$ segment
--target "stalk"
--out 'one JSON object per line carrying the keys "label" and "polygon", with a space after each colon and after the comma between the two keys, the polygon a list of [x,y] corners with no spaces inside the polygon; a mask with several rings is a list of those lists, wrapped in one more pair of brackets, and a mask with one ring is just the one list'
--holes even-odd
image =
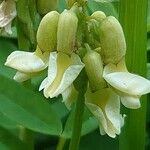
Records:
{"label": "stalk", "polygon": [[[142,76],[146,76],[146,40],[147,42],[146,36],[147,32],[146,31],[146,24],[147,4],[147,0],[120,0],[119,12],[120,20],[121,23],[123,27],[126,38],[127,46],[127,50],[126,61],[130,72],[133,72]],[[145,139],[146,119],[146,97],[142,97],[141,100],[142,106],[140,109],[136,110],[128,110],[124,111],[127,115],[126,122],[125,120],[125,125],[120,136],[120,144],[119,146],[120,150],[144,150],[145,148]]]}
{"label": "stalk", "polygon": [[77,89],[79,89],[79,92],[76,104],[75,113],[74,121],[73,126],[72,136],[71,141],[69,146],[69,150],[78,150],[80,141],[81,132],[82,128],[82,124],[84,109],[84,104],[85,100],[84,96],[86,91],[87,85],[87,77],[84,69],[80,74],[78,78],[79,78],[77,85],[78,85]]}

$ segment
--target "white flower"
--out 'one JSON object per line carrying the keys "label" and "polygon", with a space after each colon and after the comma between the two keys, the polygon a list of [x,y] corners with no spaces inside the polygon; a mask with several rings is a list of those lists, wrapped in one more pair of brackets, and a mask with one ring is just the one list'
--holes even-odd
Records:
{"label": "white flower", "polygon": [[125,66],[125,64],[124,59],[117,64],[118,65],[113,64],[109,64],[105,66],[104,70],[104,74],[103,76],[104,78],[107,82],[114,90],[116,93],[120,95],[122,104],[127,107],[129,108],[136,109],[140,107],[141,105],[139,99],[141,96],[150,92],[150,81],[142,77],[135,74],[132,74],[128,72]]}
{"label": "white flower", "polygon": [[97,119],[99,123],[100,131],[101,135],[108,134],[110,137],[115,138],[116,136],[116,134],[120,134],[120,130],[124,123],[124,118],[120,113],[120,100],[118,95],[113,92],[110,88],[105,88],[100,90],[99,90],[93,93],[89,90],[87,92],[85,96],[86,101],[86,105],[93,114]]}
{"label": "white flower", "polygon": [[43,70],[47,67],[48,58],[49,54],[50,53],[46,52],[43,55],[39,48],[38,47],[37,50],[34,52],[15,51],[10,54],[7,59],[5,63],[5,65],[15,69],[18,71],[14,77],[15,80],[19,82],[22,82],[29,79],[34,75],[35,75],[39,72]]}
{"label": "white flower", "polygon": [[10,34],[12,33],[11,29],[11,25],[12,21],[16,16],[17,12],[16,14],[16,5],[14,0],[4,0],[0,5],[0,28],[4,28],[6,32]]}
{"label": "white flower", "polygon": [[81,61],[79,57],[79,56],[74,53],[71,54],[71,56],[68,56],[67,54],[60,52],[51,52],[50,55],[49,60],[48,77],[43,80],[39,89],[40,90],[44,89],[44,94],[46,98],[50,97],[51,98],[58,96],[58,95],[63,93],[73,82],[77,77],[84,66],[84,65]]}

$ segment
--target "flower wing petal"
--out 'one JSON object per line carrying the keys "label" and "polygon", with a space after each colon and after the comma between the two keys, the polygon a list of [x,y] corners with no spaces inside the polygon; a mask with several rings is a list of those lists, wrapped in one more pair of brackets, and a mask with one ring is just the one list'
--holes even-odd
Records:
{"label": "flower wing petal", "polygon": [[13,68],[16,69],[21,72],[28,73],[37,72],[42,70],[45,69],[45,64],[40,57],[36,56],[35,54],[31,52],[15,51],[11,53],[8,57],[6,61],[5,65]]}
{"label": "flower wing petal", "polygon": [[121,101],[124,106],[131,109],[137,109],[141,107],[141,103],[140,102],[139,97],[132,96],[128,95],[123,95],[125,96],[121,96]]}
{"label": "flower wing petal", "polygon": [[25,73],[20,72],[18,71],[15,75],[13,79],[17,81],[18,82],[23,82],[31,78],[30,75],[29,75]]}
{"label": "flower wing petal", "polygon": [[140,76],[126,72],[113,72],[115,73],[111,73],[104,76],[104,79],[113,87],[122,92],[130,95],[134,95],[138,96],[146,94],[150,92],[150,81]]}
{"label": "flower wing petal", "polygon": [[120,114],[120,99],[118,95],[113,92],[110,92],[113,94],[111,94],[107,103],[105,107],[105,109],[106,115],[111,122],[114,127],[116,131],[116,134],[120,134],[120,129],[122,125],[121,125],[123,121],[123,118]]}

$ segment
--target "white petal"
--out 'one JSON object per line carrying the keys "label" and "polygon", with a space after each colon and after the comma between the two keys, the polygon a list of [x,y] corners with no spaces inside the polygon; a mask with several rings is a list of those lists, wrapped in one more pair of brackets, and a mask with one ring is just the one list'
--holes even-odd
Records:
{"label": "white petal", "polygon": [[116,73],[111,73],[104,76],[104,79],[113,87],[120,91],[130,95],[140,96],[146,94],[150,92],[150,81],[140,76],[126,72],[114,72]]}
{"label": "white petal", "polygon": [[46,77],[42,82],[39,88],[39,92],[40,91],[45,88],[48,82],[48,77]]}
{"label": "white petal", "polygon": [[44,79],[40,86],[39,90],[40,92],[43,88],[44,90],[44,95],[47,99],[49,96],[49,95],[47,91],[50,85],[51,85],[55,78],[57,74],[57,52],[51,52],[49,58],[49,62],[48,67],[49,65],[48,70],[48,77]]}
{"label": "white petal", "polygon": [[70,110],[71,108],[72,103],[74,103],[77,99],[78,93],[74,87],[73,84],[67,88],[64,92],[62,92],[63,101],[61,102],[64,102],[67,108]]}
{"label": "white petal", "polygon": [[31,78],[31,76],[27,74],[21,72],[17,72],[14,77],[13,79],[17,81],[18,82],[23,82]]}
{"label": "white petal", "polygon": [[21,72],[29,73],[41,71],[41,70],[45,69],[45,64],[42,60],[42,59],[35,55],[34,53],[30,52],[19,51],[15,51],[13,52],[9,55],[5,64],[5,65],[13,68]]}
{"label": "white petal", "polygon": [[121,120],[122,118],[120,116],[120,100],[118,95],[113,92],[110,92],[113,94],[111,94],[107,103],[105,107],[105,112],[107,117],[110,121],[114,127],[116,132],[116,134],[120,134],[121,122],[122,122]]}
{"label": "white petal", "polygon": [[51,52],[50,54],[49,61],[48,74],[48,84],[50,85],[54,80],[57,74],[57,52]]}
{"label": "white petal", "polygon": [[131,109],[137,109],[141,107],[141,104],[139,98],[137,97],[132,96],[128,95],[123,95],[125,96],[121,96],[121,101],[124,106]]}

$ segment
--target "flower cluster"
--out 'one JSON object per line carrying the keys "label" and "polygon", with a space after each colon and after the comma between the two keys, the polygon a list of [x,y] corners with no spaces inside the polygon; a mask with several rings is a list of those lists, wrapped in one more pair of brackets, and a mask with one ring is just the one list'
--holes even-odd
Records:
{"label": "flower cluster", "polygon": [[6,32],[10,34],[12,33],[11,29],[11,25],[12,21],[16,16],[16,7],[15,0],[3,0],[0,5],[0,29],[4,29],[5,31]]}
{"label": "flower cluster", "polygon": [[[91,16],[86,16],[84,21],[79,17],[78,17],[80,9],[72,8],[69,10],[65,10],[60,14],[56,11],[52,11],[45,15],[41,21],[37,33],[37,49],[33,52],[29,52],[17,51],[13,52],[9,55],[5,64],[6,65],[17,70],[17,74],[13,77],[16,81],[21,82],[25,81],[38,74],[48,67],[47,76],[40,85],[39,90],[43,90],[44,96],[47,98],[52,98],[62,94],[63,100],[68,108],[70,108],[73,102],[76,101],[78,92],[81,89],[75,89],[74,82],[84,67],[88,77],[88,84],[87,91],[85,95],[85,104],[97,119],[99,123],[101,135],[108,134],[109,136],[114,138],[116,134],[120,134],[120,130],[124,123],[124,117],[120,113],[120,102],[126,107],[136,109],[140,107],[140,103],[139,99],[141,95],[146,94],[150,92],[150,81],[140,76],[128,72],[125,62],[126,44],[122,27],[116,18],[112,16],[106,16],[103,12],[99,11],[94,12]],[[87,31],[83,30],[83,33],[80,22],[87,27]],[[86,32],[86,39],[81,38],[84,37]],[[85,50],[83,54],[83,50]],[[82,55],[78,54],[82,53]]]}

